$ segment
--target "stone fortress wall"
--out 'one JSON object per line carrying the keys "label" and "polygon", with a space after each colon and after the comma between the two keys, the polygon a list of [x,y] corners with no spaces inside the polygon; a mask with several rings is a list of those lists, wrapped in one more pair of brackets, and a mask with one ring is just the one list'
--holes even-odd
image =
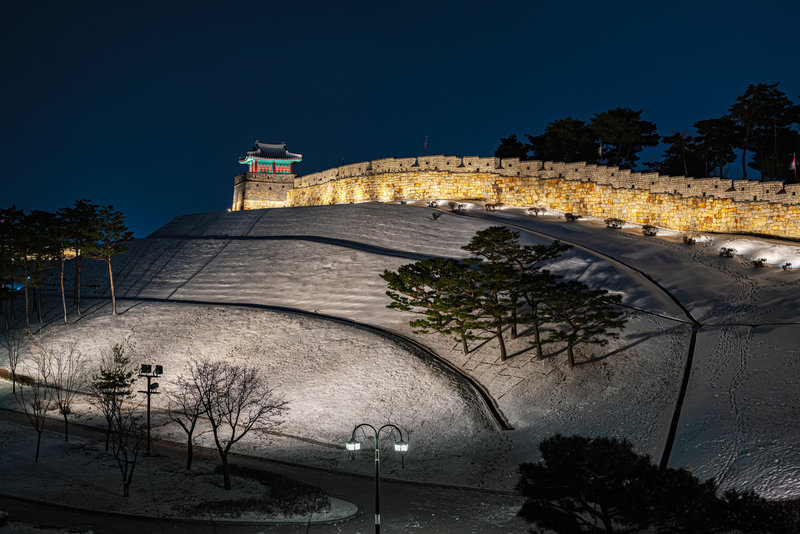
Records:
{"label": "stone fortress wall", "polygon": [[471,199],[520,207],[540,207],[602,218],[614,218],[689,232],[749,233],[800,239],[800,184],[736,180],[732,191],[730,179],[673,177],[590,164],[510,159],[433,155],[408,158],[389,158],[347,165],[295,178],[293,188],[287,192],[286,206],[301,206],[355,202],[439,199]]}

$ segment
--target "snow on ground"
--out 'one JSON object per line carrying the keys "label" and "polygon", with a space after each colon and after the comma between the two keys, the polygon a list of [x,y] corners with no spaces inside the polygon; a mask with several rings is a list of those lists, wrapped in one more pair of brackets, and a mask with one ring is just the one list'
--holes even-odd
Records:
{"label": "snow on ground", "polygon": [[[100,511],[161,517],[191,517],[195,519],[214,519],[213,514],[204,515],[196,510],[204,503],[222,499],[231,500],[259,499],[265,492],[264,486],[253,479],[232,475],[232,490],[224,490],[221,474],[215,472],[216,464],[196,459],[190,472],[185,469],[185,464],[171,456],[153,455],[137,462],[129,498],[120,498],[123,492],[120,471],[112,457],[103,452],[103,444],[74,436],[66,444],[61,433],[47,431],[43,433],[39,462],[32,462],[32,444],[36,437],[31,428],[0,422],[0,432],[3,436],[0,446],[0,472],[5,474],[2,485],[3,493],[75,507],[87,507],[87,498],[91,500],[89,508]],[[336,520],[356,514],[357,508],[353,505],[334,498],[329,511],[314,513],[317,520]],[[250,512],[236,518],[243,521],[303,521],[309,518]],[[194,508],[193,513],[188,513],[187,508]]]}
{"label": "snow on ground", "polygon": [[[493,426],[477,397],[440,367],[409,352],[398,345],[357,328],[318,319],[236,307],[181,305],[168,303],[139,303],[128,308],[121,303],[118,317],[110,316],[107,306],[71,326],[53,326],[45,338],[64,343],[78,342],[77,349],[95,361],[114,344],[121,344],[133,362],[163,364],[166,373],[157,381],[168,395],[193,358],[217,358],[259,366],[278,395],[289,402],[289,414],[270,443],[246,438],[239,452],[252,451],[276,459],[371,472],[372,465],[362,462],[349,462],[343,444],[350,439],[352,429],[361,422],[381,423],[390,422],[413,431],[409,440],[413,449],[426,452],[409,461],[404,477],[427,473],[443,482],[461,481],[481,486],[485,473],[471,466],[482,460],[483,452],[472,450],[470,437],[482,435]],[[158,411],[152,422],[159,434],[182,440],[182,431],[165,418],[167,394],[152,398],[153,407]],[[396,469],[400,459],[388,454],[387,468]],[[446,470],[441,468],[444,457],[455,457]],[[213,448],[210,434],[198,442]],[[90,417],[101,423],[94,411],[91,416],[81,415],[79,421]],[[456,473],[464,470],[471,472],[466,479]],[[84,403],[80,412],[88,412],[91,408]],[[6,398],[6,404],[13,408],[13,400]]]}
{"label": "snow on ground", "polygon": [[[514,487],[518,462],[537,459],[536,443],[555,432],[623,436],[657,460],[663,448],[688,350],[691,317],[703,324],[671,464],[691,466],[698,477],[717,477],[724,487],[754,488],[768,496],[800,496],[800,442],[790,421],[797,421],[798,342],[797,270],[753,269],[748,258],[767,257],[774,266],[789,262],[799,265],[800,247],[772,240],[713,235],[687,247],[676,235],[645,237],[635,227],[609,231],[600,221],[569,223],[555,217],[526,217],[522,211],[447,213],[433,221],[430,208],[382,203],[217,213],[179,216],[147,239],[134,242],[129,253],[114,260],[118,296],[283,306],[352,319],[409,334],[408,315],[388,309],[381,272],[429,256],[459,257],[475,231],[500,221],[523,228],[524,243],[545,242],[552,237],[579,244],[552,266],[555,271],[622,294],[624,303],[633,308],[627,328],[606,347],[581,347],[578,358],[600,360],[567,369],[564,355],[554,348],[542,362],[535,359],[525,337],[509,342],[510,360],[500,364],[494,342],[484,342],[465,358],[453,342],[431,335],[414,336],[486,386],[516,430],[503,432],[487,423],[484,412],[453,376],[371,333],[323,320],[227,306],[194,306],[155,302],[139,303],[113,319],[104,306],[58,335],[80,337],[87,348],[125,339],[136,355],[156,354],[169,370],[181,368],[191,354],[223,356],[234,346],[269,372],[293,406],[281,436],[274,436],[267,448],[255,442],[246,445],[258,453],[341,469],[370,470],[359,462],[342,462],[342,452],[329,446],[341,443],[356,422],[398,422],[413,430],[407,468],[390,476],[503,488]],[[107,290],[101,263],[86,263],[87,295],[105,295]],[[732,246],[747,257],[721,258],[717,252],[721,246]],[[669,290],[686,307],[686,313],[650,280]],[[179,434],[165,426],[158,432]]]}

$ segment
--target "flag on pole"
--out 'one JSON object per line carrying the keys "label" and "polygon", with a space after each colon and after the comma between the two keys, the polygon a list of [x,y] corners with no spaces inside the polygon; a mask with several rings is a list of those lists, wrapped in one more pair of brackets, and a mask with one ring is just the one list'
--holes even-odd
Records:
{"label": "flag on pole", "polygon": [[791,164],[790,167],[794,172],[795,177],[795,181],[797,181],[797,168],[796,157],[796,153],[793,153],[793,159]]}
{"label": "flag on pole", "polygon": [[424,154],[427,155],[428,155],[428,137],[426,134],[424,145]]}
{"label": "flag on pole", "polygon": [[602,162],[603,156],[603,147],[602,143],[601,143],[598,148],[598,152],[599,158]]}

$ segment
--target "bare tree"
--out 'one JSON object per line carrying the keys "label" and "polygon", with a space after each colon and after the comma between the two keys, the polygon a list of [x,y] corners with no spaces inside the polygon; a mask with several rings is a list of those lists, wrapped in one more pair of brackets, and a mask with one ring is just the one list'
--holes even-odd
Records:
{"label": "bare tree", "polygon": [[136,414],[139,405],[127,404],[119,402],[113,405],[111,417],[111,453],[121,473],[123,485],[123,497],[129,497],[129,490],[137,463],[142,441],[144,440],[145,430],[141,422],[141,416]]}
{"label": "bare tree", "polygon": [[8,316],[4,314],[4,319],[0,326],[0,342],[7,352],[8,363],[11,374],[12,382],[12,393],[16,395],[16,385],[17,383],[16,370],[22,358],[22,349],[25,342],[25,332],[20,328],[16,328],[16,326]]}
{"label": "bare tree", "polygon": [[281,417],[288,408],[288,403],[276,395],[256,367],[228,363],[235,354],[230,352],[226,360],[212,361],[206,359],[196,360],[191,365],[191,381],[202,401],[203,408],[210,424],[215,444],[222,463],[225,489],[230,490],[231,486],[228,456],[233,445],[239,441],[251,430],[255,428],[267,430],[279,426],[282,421]]}
{"label": "bare tree", "polygon": [[187,435],[187,460],[186,469],[191,470],[193,455],[193,446],[194,434],[198,420],[206,412],[200,390],[195,386],[199,382],[196,376],[197,366],[193,366],[188,377],[182,375],[178,377],[178,390],[167,394],[169,400],[168,407],[168,415],[171,420],[179,425]]}
{"label": "bare tree", "polygon": [[55,348],[48,349],[42,345],[38,348],[49,358],[52,375],[53,395],[55,404],[59,413],[63,416],[64,424],[64,434],[65,442],[68,442],[68,416],[71,412],[71,406],[75,397],[84,385],[85,377],[85,360],[82,353],[77,348],[77,341]]}
{"label": "bare tree", "polygon": [[21,381],[14,397],[22,409],[27,419],[38,435],[34,462],[38,462],[40,449],[41,437],[46,423],[47,415],[53,398],[48,389],[51,373],[48,359],[35,350],[31,355],[30,361],[33,365],[34,376],[29,380]]}

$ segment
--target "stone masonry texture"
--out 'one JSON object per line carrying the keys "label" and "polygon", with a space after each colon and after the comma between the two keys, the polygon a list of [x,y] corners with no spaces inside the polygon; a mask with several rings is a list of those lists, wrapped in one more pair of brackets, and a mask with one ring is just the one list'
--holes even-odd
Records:
{"label": "stone masonry texture", "polygon": [[800,184],[704,178],[671,177],[582,163],[564,163],[492,158],[444,156],[421,156],[417,158],[391,158],[347,165],[304,176],[292,175],[290,183],[236,176],[233,209],[256,209],[268,207],[305,206],[370,201],[384,202],[433,199],[472,200],[518,207],[539,207],[603,218],[614,218],[688,232],[751,233],[800,240]]}

